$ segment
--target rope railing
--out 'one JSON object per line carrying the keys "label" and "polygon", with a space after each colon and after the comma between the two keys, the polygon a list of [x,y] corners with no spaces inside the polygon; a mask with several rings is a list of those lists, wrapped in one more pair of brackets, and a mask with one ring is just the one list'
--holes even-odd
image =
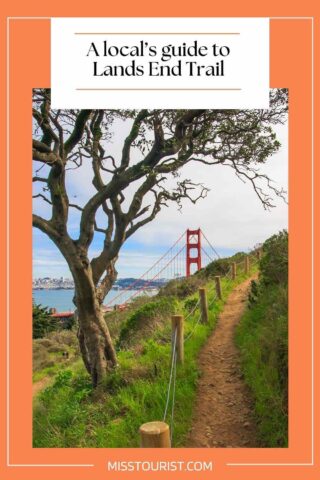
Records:
{"label": "rope railing", "polygon": [[[170,371],[165,402],[163,418],[163,422],[150,422],[141,426],[140,429],[142,446],[151,446],[146,439],[148,435],[152,430],[151,426],[156,423],[155,429],[159,434],[159,444],[152,440],[152,446],[167,447],[171,447],[173,442],[175,405],[176,395],[177,362],[183,363],[184,350],[184,345],[190,340],[195,333],[199,324],[203,321],[203,305],[199,294],[199,299],[184,319],[181,315],[174,315],[172,319],[180,320],[180,323],[172,322],[172,341]],[[201,307],[200,312],[191,330],[185,338],[183,335],[183,322],[195,314],[196,310]],[[209,296],[210,300],[206,305],[207,311],[209,311],[218,298],[217,288],[214,287],[212,282],[212,287],[207,288],[207,292]],[[217,276],[216,279],[223,278],[226,282],[226,287],[229,288],[229,283],[234,280],[232,277],[234,273],[231,263],[226,273],[222,276]],[[249,259],[249,268],[253,267],[259,260],[254,252],[247,255]],[[169,426],[165,423],[167,419],[169,410],[170,400],[171,398],[171,410]],[[238,266],[246,262],[246,256],[239,261],[234,263]]]}
{"label": "rope railing", "polygon": [[[230,266],[228,270],[222,277],[226,280],[227,280],[228,284],[234,280],[231,278],[232,274],[232,267]],[[185,318],[186,321],[190,316],[192,316],[193,315],[199,305],[200,301],[199,299],[193,308],[188,314]],[[211,307],[218,297],[214,287],[212,287],[212,292],[214,295],[209,304],[208,307]],[[255,254],[249,254],[248,256],[251,260],[251,256],[256,260],[253,262],[250,261],[250,267],[254,266],[259,261],[256,256]],[[201,318],[201,314],[197,320],[196,324],[191,333],[193,334],[196,326],[200,323]],[[245,256],[243,259],[238,262],[235,262],[237,266],[238,266],[245,262]],[[185,339],[184,341],[188,340],[192,335],[189,334]],[[209,288],[209,292],[210,294],[210,290]]]}
{"label": "rope railing", "polygon": [[172,398],[171,414],[170,425],[170,442],[172,446],[173,441],[174,421],[174,412],[175,402],[176,382],[176,371],[177,357],[177,353],[175,349],[174,362],[174,368],[173,379]]}
{"label": "rope railing", "polygon": [[[110,299],[106,306],[107,307],[114,305],[115,309],[119,303],[125,306],[136,297],[146,290],[147,293],[150,288],[159,288],[154,286],[154,282],[161,277],[159,275],[165,273],[168,278],[182,275],[175,272],[183,270],[183,254],[186,245],[179,245],[185,234],[184,231],[170,248],[142,275],[124,288],[120,292]],[[260,252],[256,250],[248,254],[253,267],[259,260],[257,256]],[[219,255],[202,230],[201,229],[201,234],[215,256],[220,259]],[[211,262],[215,261],[211,254],[202,245],[201,250],[206,258]],[[245,257],[236,263],[237,266],[241,266],[245,259]],[[133,291],[131,295],[127,293]],[[158,270],[155,272],[156,266]],[[169,273],[168,269],[171,269]]]}
{"label": "rope railing", "polygon": [[172,354],[170,372],[169,380],[167,389],[167,393],[164,412],[163,418],[163,422],[165,422],[167,418],[170,401],[170,394],[172,390],[171,401],[171,405],[170,428],[170,445],[172,446],[174,426],[174,410],[175,404],[176,382],[176,374],[177,370],[176,366],[177,362],[177,332],[179,328],[175,327],[173,338],[172,347]]}
{"label": "rope railing", "polygon": [[163,418],[164,423],[165,422],[167,415],[168,408],[170,399],[170,395],[172,380],[173,376],[174,364],[176,360],[176,349],[177,333],[177,329],[176,327],[174,334],[174,338],[172,346],[172,355],[170,373],[166,400]]}
{"label": "rope railing", "polygon": [[200,322],[201,318],[201,313],[198,317],[198,318],[192,330],[188,335],[185,339],[184,337],[184,343],[186,343],[192,336],[196,330],[197,327]]}
{"label": "rope railing", "polygon": [[210,308],[216,300],[217,299],[217,295],[216,292],[208,305],[208,308]]}
{"label": "rope railing", "polygon": [[232,275],[232,267],[230,266],[226,274],[221,277],[224,278],[227,282],[228,287],[230,283],[231,282],[233,281],[231,277]]}
{"label": "rope railing", "polygon": [[200,303],[200,299],[199,298],[195,305],[189,313],[185,316],[185,320],[187,320],[190,316],[194,314],[194,313],[198,307]]}

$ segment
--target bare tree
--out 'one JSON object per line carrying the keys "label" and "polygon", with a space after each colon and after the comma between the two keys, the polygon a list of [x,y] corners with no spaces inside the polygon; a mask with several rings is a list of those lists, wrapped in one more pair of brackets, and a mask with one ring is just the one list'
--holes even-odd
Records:
{"label": "bare tree", "polygon": [[[287,107],[287,90],[275,90],[271,91],[270,110],[148,110],[133,111],[91,110],[50,110],[50,90],[38,89],[34,92],[33,116],[34,120],[33,160],[41,165],[35,171],[34,182],[39,182],[43,188],[33,196],[50,204],[51,218],[46,219],[34,213],[33,225],[50,237],[67,261],[75,283],[75,303],[78,312],[79,328],[78,337],[83,360],[95,386],[103,380],[109,368],[116,365],[116,354],[102,310],[103,301],[117,277],[115,265],[121,248],[125,241],[139,229],[154,219],[163,206],[171,202],[181,205],[183,198],[195,202],[206,195],[207,187],[187,179],[181,179],[181,168],[188,163],[212,165],[222,164],[231,168],[239,178],[250,183],[265,208],[271,207],[273,194],[282,196],[284,192],[275,188],[268,176],[259,172],[259,166],[277,151],[280,145],[271,126],[285,122]],[[96,191],[84,205],[72,203],[66,187],[66,172],[83,164],[90,161],[92,169],[92,183]],[[130,130],[122,145],[122,153],[117,159],[110,155],[108,143],[112,135],[112,123],[116,121],[130,122]],[[80,211],[79,236],[74,240],[68,232],[68,216],[71,207]],[[95,231],[103,234],[104,242],[100,254],[90,260],[88,253]],[[97,226],[97,213],[100,208],[105,214],[105,225]],[[134,183],[137,187],[130,198],[125,197],[125,189]],[[169,189],[166,181],[170,175],[176,177],[175,187]],[[133,150],[139,150],[140,161],[131,159]]]}

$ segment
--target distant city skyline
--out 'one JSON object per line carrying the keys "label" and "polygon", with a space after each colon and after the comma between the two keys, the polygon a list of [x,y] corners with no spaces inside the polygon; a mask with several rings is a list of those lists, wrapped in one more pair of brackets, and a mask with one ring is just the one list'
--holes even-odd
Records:
{"label": "distant city skyline", "polygon": [[[144,290],[157,288],[163,285],[168,282],[169,278],[161,277],[163,278],[157,278],[152,280],[148,279],[133,279],[132,277],[122,278],[116,280],[114,284],[114,288],[116,287],[119,289],[132,289],[134,286],[134,290],[138,290],[142,287]],[[50,277],[42,277],[33,279],[32,286],[34,290],[54,290],[65,289],[67,290],[74,289],[74,281],[71,279],[62,277],[58,278]]]}

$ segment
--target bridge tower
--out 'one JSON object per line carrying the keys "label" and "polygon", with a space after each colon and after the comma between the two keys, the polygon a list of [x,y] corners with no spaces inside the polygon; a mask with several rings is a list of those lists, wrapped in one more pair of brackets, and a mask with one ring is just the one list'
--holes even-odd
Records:
{"label": "bridge tower", "polygon": [[[201,268],[201,228],[194,230],[187,229],[186,256],[186,276],[189,277],[191,273],[191,269],[190,267],[193,262],[197,265],[197,269],[200,270]],[[196,255],[191,256],[191,251],[196,250]]]}

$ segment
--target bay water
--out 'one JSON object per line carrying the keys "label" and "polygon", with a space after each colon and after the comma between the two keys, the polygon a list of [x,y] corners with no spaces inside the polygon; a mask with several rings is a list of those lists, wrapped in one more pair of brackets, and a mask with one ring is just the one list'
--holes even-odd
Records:
{"label": "bay water", "polygon": [[[58,290],[50,289],[36,290],[36,288],[33,292],[33,299],[36,304],[40,304],[44,307],[55,308],[59,312],[70,311],[74,311],[75,307],[72,300],[74,295],[74,290],[62,289]],[[111,290],[106,297],[104,301],[104,305],[109,305],[120,304],[124,303],[135,293],[139,294],[142,293],[135,290],[125,290],[121,291],[117,290]],[[148,291],[146,294],[149,296],[157,292],[153,291]]]}

